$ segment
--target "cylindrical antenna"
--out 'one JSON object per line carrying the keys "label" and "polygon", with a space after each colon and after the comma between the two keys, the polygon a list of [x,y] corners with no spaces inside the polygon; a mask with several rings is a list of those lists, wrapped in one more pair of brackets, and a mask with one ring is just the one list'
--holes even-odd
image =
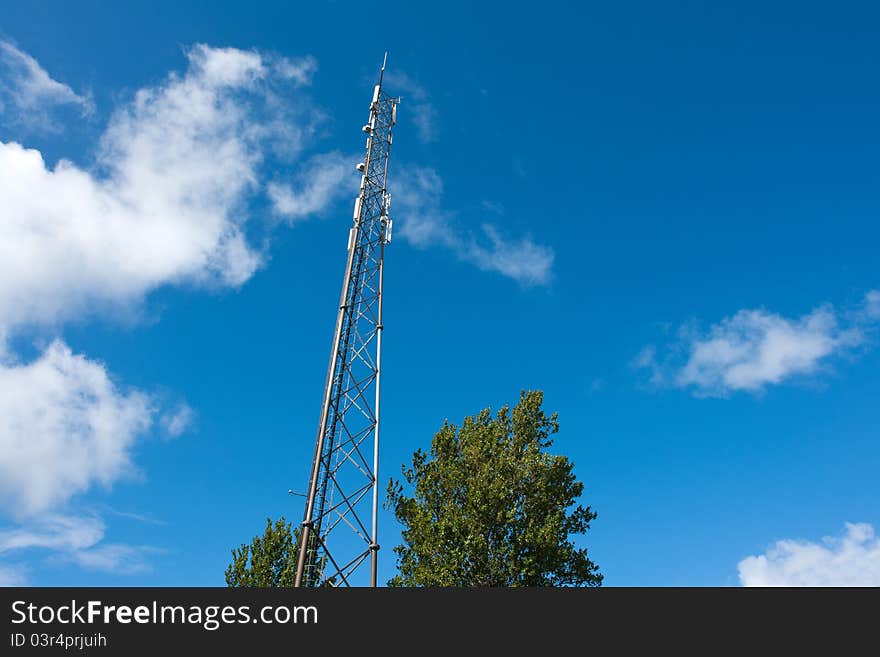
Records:
{"label": "cylindrical antenna", "polygon": [[380,72],[379,87],[381,88],[382,83],[386,66],[388,53],[389,52],[385,51],[382,67],[381,66]]}

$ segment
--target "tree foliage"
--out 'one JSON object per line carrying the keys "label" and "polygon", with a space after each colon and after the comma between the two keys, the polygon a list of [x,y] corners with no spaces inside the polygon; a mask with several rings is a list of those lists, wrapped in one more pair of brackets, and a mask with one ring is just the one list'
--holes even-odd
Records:
{"label": "tree foliage", "polygon": [[403,543],[395,548],[400,573],[387,583],[392,586],[599,586],[603,580],[597,566],[588,557],[586,548],[576,548],[570,537],[586,533],[597,513],[576,503],[585,488],[573,475],[573,464],[564,456],[549,454],[552,438],[559,428],[556,413],[548,417],[542,410],[543,392],[523,391],[515,408],[504,406],[493,416],[490,408],[465,419],[460,428],[446,421],[434,437],[429,454],[421,450],[414,452],[411,465],[403,468],[403,477],[412,495],[405,494],[404,484],[392,479],[388,486],[387,505],[403,525]]}
{"label": "tree foliage", "polygon": [[244,543],[238,548],[232,550],[232,561],[227,568],[225,574],[227,585],[231,587],[293,587],[296,569],[298,540],[300,531],[298,527],[293,529],[283,516],[273,524],[271,519],[267,518],[266,530],[262,536],[255,536],[250,545]]}

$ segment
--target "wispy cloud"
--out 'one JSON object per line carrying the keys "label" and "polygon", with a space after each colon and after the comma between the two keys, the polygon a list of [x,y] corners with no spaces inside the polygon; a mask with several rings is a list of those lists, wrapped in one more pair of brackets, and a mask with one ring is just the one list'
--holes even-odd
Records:
{"label": "wispy cloud", "polygon": [[273,73],[282,79],[291,80],[301,86],[311,85],[313,77],[317,70],[317,61],[312,56],[306,56],[298,59],[292,59],[281,57],[270,58],[270,64]]}
{"label": "wispy cloud", "polygon": [[39,129],[49,131],[57,131],[61,126],[51,118],[51,110],[58,106],[73,106],[84,116],[91,114],[95,110],[90,97],[78,94],[69,86],[53,79],[39,64],[35,59],[8,41],[0,41],[0,97],[3,113],[10,120],[31,129]]}
{"label": "wispy cloud", "polygon": [[880,290],[872,290],[866,295],[865,304],[865,315],[871,319],[880,319]]}
{"label": "wispy cloud", "polygon": [[800,317],[789,318],[763,310],[742,310],[703,331],[691,324],[680,327],[675,341],[662,350],[653,345],[644,347],[632,364],[637,368],[649,370],[652,384],[690,389],[698,396],[724,396],[737,391],[760,393],[768,386],[782,383],[795,377],[812,375],[821,370],[833,356],[840,355],[863,343],[874,319],[873,291],[867,295],[862,308],[844,317],[829,305],[821,306]]}
{"label": "wispy cloud", "polygon": [[120,510],[114,508],[106,505],[100,507],[103,513],[143,523],[154,525],[166,525],[167,523],[163,520],[156,518],[150,514],[138,513]]}
{"label": "wispy cloud", "polygon": [[776,541],[764,554],[747,557],[738,563],[739,580],[743,586],[769,587],[774,586],[846,586],[873,587],[880,586],[880,542],[871,525],[864,523],[846,523],[844,533],[838,537],[824,537],[821,542],[788,539]]}
{"label": "wispy cloud", "polygon": [[505,215],[505,208],[503,204],[499,202],[483,199],[480,204],[482,208],[488,212],[501,216]]}
{"label": "wispy cloud", "polygon": [[26,524],[14,528],[0,530],[0,554],[18,553],[37,550],[47,552],[50,559],[75,563],[83,568],[126,575],[150,571],[149,556],[161,553],[160,549],[150,546],[136,546],[118,543],[103,543],[106,529],[104,522],[98,516],[68,516],[57,514],[47,514],[38,519],[29,520]]}
{"label": "wispy cloud", "polygon": [[67,516],[56,514],[47,514],[37,520],[32,521],[26,525],[10,529],[0,530],[0,553],[5,552],[37,548],[65,551],[74,551],[92,547],[104,537],[105,525],[98,516]]}
{"label": "wispy cloud", "polygon": [[384,86],[393,93],[403,96],[406,111],[402,115],[411,116],[416,129],[419,140],[423,143],[429,143],[434,141],[438,138],[437,112],[429,97],[427,90],[412,77],[401,71],[394,69],[388,71]]}
{"label": "wispy cloud", "polygon": [[267,191],[275,213],[293,223],[315,215],[320,215],[333,206],[334,202],[344,197],[355,197],[357,190],[357,172],[355,167],[358,161],[357,156],[347,155],[334,151],[313,156],[302,165],[292,184],[273,181],[268,184]]}
{"label": "wispy cloud", "polygon": [[27,585],[27,578],[25,574],[24,566],[20,564],[15,565],[9,564],[0,564],[0,587],[21,587]]}
{"label": "wispy cloud", "polygon": [[554,253],[551,248],[535,243],[529,235],[516,239],[506,238],[494,224],[483,222],[478,233],[461,226],[456,213],[442,207],[443,181],[437,172],[431,168],[410,167],[400,179],[395,181],[393,216],[400,218],[400,235],[415,247],[442,246],[452,251],[459,259],[472,264],[483,270],[496,272],[513,279],[525,286],[546,285],[551,281]]}
{"label": "wispy cloud", "polygon": [[132,545],[116,543],[104,543],[88,549],[74,551],[67,554],[58,555],[63,560],[70,561],[85,569],[106,572],[121,575],[133,575],[151,572],[153,567],[150,561],[151,556],[163,553],[164,550],[149,546]]}
{"label": "wispy cloud", "polygon": [[552,277],[552,268],[554,253],[549,247],[535,243],[530,236],[511,240],[504,237],[494,225],[487,223],[481,224],[482,236],[471,236],[460,253],[464,260],[471,262],[481,269],[487,271],[494,271],[513,279],[526,286],[548,284]]}
{"label": "wispy cloud", "polygon": [[187,404],[184,402],[178,404],[175,408],[163,414],[160,420],[161,425],[168,437],[175,438],[181,435],[191,427],[195,417],[195,411]]}

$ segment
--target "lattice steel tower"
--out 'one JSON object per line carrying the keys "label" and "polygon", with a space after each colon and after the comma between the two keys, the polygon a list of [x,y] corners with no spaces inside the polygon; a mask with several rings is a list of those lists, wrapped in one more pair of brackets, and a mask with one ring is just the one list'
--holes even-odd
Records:
{"label": "lattice steel tower", "polygon": [[378,83],[374,89],[368,123],[362,128],[366,135],[366,159],[356,167],[363,173],[348,239],[348,253],[305,507],[294,586],[349,586],[366,584],[364,563],[370,562],[370,586],[376,586],[378,548],[377,536],[379,421],[384,249],[391,239],[391,221],[388,215],[391,197],[386,188],[389,153],[399,99],[390,97],[382,88],[385,66],[384,60]]}

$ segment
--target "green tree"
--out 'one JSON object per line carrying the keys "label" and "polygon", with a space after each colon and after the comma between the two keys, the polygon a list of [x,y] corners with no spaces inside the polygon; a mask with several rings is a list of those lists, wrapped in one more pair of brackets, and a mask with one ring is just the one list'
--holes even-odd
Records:
{"label": "green tree", "polygon": [[231,550],[233,559],[227,568],[225,574],[227,585],[231,587],[293,587],[296,569],[299,528],[292,529],[290,524],[283,516],[273,524],[271,519],[267,518],[266,530],[262,536],[255,536],[250,545],[242,544],[239,548]]}
{"label": "green tree", "polygon": [[464,420],[460,428],[446,421],[434,437],[429,454],[419,450],[414,453],[411,465],[401,470],[412,496],[405,495],[403,482],[390,480],[386,505],[404,526],[402,544],[394,548],[400,573],[387,583],[391,586],[600,586],[603,578],[596,564],[589,560],[586,548],[576,548],[570,537],[587,532],[596,515],[589,506],[575,505],[584,487],[573,475],[573,464],[564,456],[549,454],[553,436],[559,429],[556,413],[549,417],[542,410],[543,392],[525,390],[513,410],[507,404],[493,417],[490,408]]}

